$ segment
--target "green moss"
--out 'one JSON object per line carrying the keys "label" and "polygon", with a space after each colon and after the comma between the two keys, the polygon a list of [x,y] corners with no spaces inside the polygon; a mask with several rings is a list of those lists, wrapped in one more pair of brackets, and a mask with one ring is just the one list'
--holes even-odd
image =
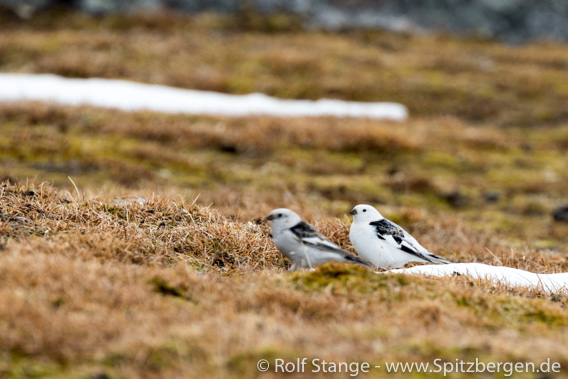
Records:
{"label": "green moss", "polygon": [[484,318],[490,322],[488,326],[493,327],[497,327],[506,325],[510,327],[515,327],[529,323],[540,324],[544,327],[549,328],[564,328],[568,323],[568,316],[562,311],[560,307],[551,306],[547,299],[525,299],[516,297],[498,296],[494,295],[490,297],[475,297],[465,294],[455,298],[455,303],[460,307],[465,307],[472,311],[479,319]]}
{"label": "green moss", "polygon": [[32,378],[44,378],[55,379],[76,378],[99,377],[105,377],[109,379],[121,379],[122,377],[116,374],[114,370],[106,367],[101,367],[97,364],[86,362],[78,362],[72,365],[29,356],[15,353],[8,353],[3,355],[2,360],[0,360],[0,375],[3,378],[17,379]]}
{"label": "green moss", "polygon": [[522,322],[529,322],[540,323],[552,328],[563,328],[568,326],[568,316],[564,313],[556,309],[539,308],[539,304],[534,304],[534,308],[529,310],[525,313],[521,315],[520,320]]}
{"label": "green moss", "polygon": [[53,378],[57,377],[62,378],[64,377],[65,369],[62,365],[52,362],[35,361],[28,358],[22,358],[13,359],[9,366],[1,369],[0,372],[4,372],[7,377],[16,379],[19,378]]}
{"label": "green moss", "polygon": [[158,347],[151,349],[149,353],[145,362],[145,365],[153,371],[159,372],[167,368],[171,368],[176,366],[179,361],[180,357],[178,346],[173,342],[171,343],[165,343]]}
{"label": "green moss", "polygon": [[462,170],[467,170],[467,167],[464,167],[463,162],[459,161],[455,154],[452,154],[448,152],[436,151],[430,151],[423,154],[421,158],[420,163],[430,169],[441,170],[446,170],[452,172],[456,172]]}
{"label": "green moss", "polygon": [[400,287],[421,285],[425,283],[421,278],[413,276],[376,273],[369,269],[353,265],[349,265],[329,263],[325,265],[319,266],[313,271],[305,272],[300,272],[291,274],[289,280],[296,285],[298,289],[305,291],[320,291],[324,289],[338,295],[341,294],[357,294],[364,295],[372,293],[378,299],[390,301],[399,301],[403,300],[402,296],[400,292]]}

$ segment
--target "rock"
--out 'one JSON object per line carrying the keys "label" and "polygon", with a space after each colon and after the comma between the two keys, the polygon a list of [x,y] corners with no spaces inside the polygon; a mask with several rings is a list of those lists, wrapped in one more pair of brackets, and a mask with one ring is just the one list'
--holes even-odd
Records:
{"label": "rock", "polygon": [[454,192],[449,192],[438,194],[441,198],[446,200],[452,207],[456,208],[460,208],[464,206],[469,202],[469,198],[466,196],[457,191],[452,191]]}
{"label": "rock", "polygon": [[522,144],[521,147],[524,153],[528,154],[532,152],[534,148],[532,144],[528,142],[526,142]]}
{"label": "rock", "polygon": [[269,14],[276,12],[285,12],[301,16],[305,26],[324,28],[333,30],[369,28],[394,30],[400,32],[419,32],[441,30],[456,34],[471,35],[500,39],[512,43],[522,43],[534,38],[568,41],[568,1],[564,0],[425,0],[421,1],[409,0],[252,0],[245,1],[231,0],[70,0],[0,0],[0,5],[11,9],[23,18],[29,17],[36,11],[63,4],[90,13],[108,13],[150,11],[164,9],[188,12],[213,11],[235,13],[243,10]]}
{"label": "rock", "polygon": [[568,40],[568,25],[565,21],[568,15],[568,2],[561,0],[545,0],[541,1],[523,0],[482,0],[478,1],[460,0],[430,0],[426,1],[404,0],[381,1],[363,0],[344,1],[338,0],[328,0],[319,2],[318,8],[313,14],[312,24],[334,29],[355,28],[380,28],[397,31],[416,32],[427,30],[440,30],[460,34],[496,38],[513,43],[524,42],[532,38],[545,38],[564,41]]}
{"label": "rock", "polygon": [[568,222],[568,204],[565,205],[557,208],[553,211],[553,217],[555,221],[560,222]]}
{"label": "rock", "polygon": [[11,10],[22,19],[27,19],[31,18],[34,13],[42,9],[46,9],[50,6],[55,5],[56,1],[50,0],[0,0],[0,5]]}
{"label": "rock", "polygon": [[499,201],[500,197],[500,193],[495,191],[488,191],[483,193],[483,198],[484,198],[486,202],[493,203],[495,203]]}
{"label": "rock", "polygon": [[124,0],[77,0],[76,3],[81,10],[88,13],[95,14],[115,13],[142,10],[146,12],[156,11],[162,9],[162,0],[130,0],[132,1]]}

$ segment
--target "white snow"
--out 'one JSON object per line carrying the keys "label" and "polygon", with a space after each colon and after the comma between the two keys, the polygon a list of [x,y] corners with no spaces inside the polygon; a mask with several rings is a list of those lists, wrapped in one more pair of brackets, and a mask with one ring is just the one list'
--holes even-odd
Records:
{"label": "white snow", "polygon": [[420,274],[432,276],[451,276],[457,273],[469,276],[474,279],[483,279],[508,285],[512,287],[523,287],[536,288],[549,293],[562,293],[566,294],[568,291],[568,273],[544,274],[538,274],[518,269],[502,266],[494,266],[478,263],[451,263],[453,264],[435,265],[422,265],[409,268],[390,270],[389,272],[395,273],[414,274]]}
{"label": "white snow", "polygon": [[86,105],[130,111],[145,110],[168,113],[202,114],[240,116],[258,114],[290,117],[309,116],[363,117],[377,119],[405,120],[408,116],[406,107],[400,104],[387,102],[369,103],[323,99],[318,101],[302,100],[283,100],[256,93],[248,95],[231,95],[212,92],[182,89],[158,85],[144,84],[121,80],[114,80],[93,78],[89,79],[70,79],[48,74],[20,74],[0,73],[0,101],[39,101],[52,102],[67,105]]}

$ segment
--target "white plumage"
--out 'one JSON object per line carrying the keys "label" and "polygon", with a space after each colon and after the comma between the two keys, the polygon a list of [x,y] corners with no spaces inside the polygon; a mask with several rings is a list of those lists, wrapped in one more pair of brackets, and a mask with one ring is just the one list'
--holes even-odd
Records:
{"label": "white plumage", "polygon": [[354,263],[366,266],[371,267],[368,263],[353,255],[346,252],[332,242],[310,225],[303,221],[296,213],[289,209],[284,208],[280,208],[272,211],[267,218],[272,224],[273,241],[280,252],[293,262],[290,272],[300,268],[311,268],[331,261],[347,263]]}
{"label": "white plumage", "polygon": [[446,264],[450,262],[430,252],[418,243],[416,239],[395,223],[383,217],[374,207],[365,204],[361,204],[354,207],[350,212],[353,216],[354,220],[351,226],[349,236],[352,243],[360,257],[370,262],[376,267],[387,269],[400,267],[409,262],[420,262],[441,263]]}

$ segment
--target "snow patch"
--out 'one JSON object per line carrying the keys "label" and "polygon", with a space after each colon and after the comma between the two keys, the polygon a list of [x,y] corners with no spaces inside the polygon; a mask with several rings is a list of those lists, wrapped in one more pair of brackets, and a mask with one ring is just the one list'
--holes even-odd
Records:
{"label": "snow patch", "polygon": [[0,101],[42,101],[74,106],[83,105],[132,111],[145,110],[168,113],[202,114],[235,116],[258,115],[268,115],[288,117],[315,116],[360,117],[376,119],[405,120],[408,116],[408,111],[404,105],[389,102],[367,103],[324,99],[316,101],[304,100],[281,100],[257,93],[246,95],[232,95],[213,92],[182,89],[158,85],[143,84],[128,81],[92,78],[88,79],[70,79],[48,74],[14,74],[0,73]]}
{"label": "snow patch", "polygon": [[443,276],[451,276],[455,274],[461,274],[466,275],[474,279],[483,279],[515,287],[521,287],[536,288],[548,293],[568,293],[568,273],[544,274],[538,274],[518,269],[502,266],[494,266],[478,263],[451,263],[453,264],[435,265],[427,265],[415,266],[410,268],[390,270],[391,273],[419,274],[442,277]]}

